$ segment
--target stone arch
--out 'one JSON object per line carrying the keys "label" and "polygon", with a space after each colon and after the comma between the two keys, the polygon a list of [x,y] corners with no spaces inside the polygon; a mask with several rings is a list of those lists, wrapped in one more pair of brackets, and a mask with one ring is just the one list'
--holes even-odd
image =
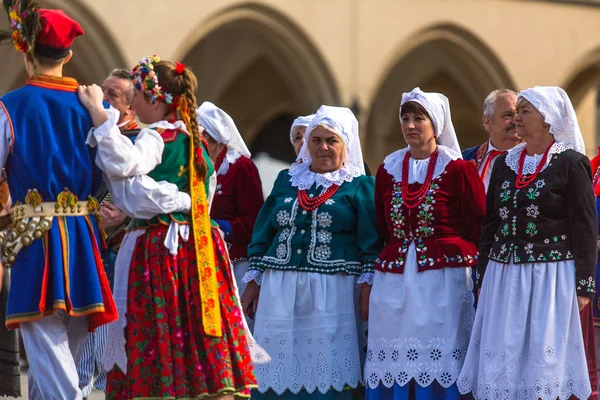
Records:
{"label": "stone arch", "polygon": [[595,156],[597,151],[596,148],[600,142],[600,47],[589,52],[575,62],[573,67],[562,82],[562,86],[568,94],[577,113],[580,127],[585,140],[587,153],[591,156]]}
{"label": "stone arch", "polygon": [[[199,82],[198,101],[209,100],[225,110],[233,117],[250,148],[255,140],[262,132],[267,125],[274,140],[280,141],[286,152],[292,152],[287,132],[272,132],[272,121],[293,115],[302,115],[313,112],[322,104],[339,104],[337,83],[314,43],[309,38],[292,20],[272,8],[253,3],[246,3],[222,10],[210,16],[198,26],[175,53],[175,59],[181,59],[195,71]],[[289,159],[288,155],[281,159]]]}
{"label": "stone arch", "polygon": [[483,99],[492,91],[499,88],[515,89],[515,84],[501,61],[486,44],[472,33],[459,26],[447,24],[438,24],[414,33],[401,44],[384,69],[371,101],[367,118],[367,135],[371,138],[365,142],[367,159],[376,166],[386,154],[405,146],[398,119],[398,110],[402,93],[408,91],[417,86],[426,91],[435,91],[443,93],[449,97],[453,121],[462,149],[481,143],[486,137],[481,121]]}
{"label": "stone arch", "polygon": [[[94,83],[101,84],[112,69],[127,67],[125,59],[118,45],[100,18],[79,1],[45,0],[40,0],[41,6],[47,8],[59,8],[65,11],[69,16],[78,21],[86,33],[74,41],[73,48],[74,57],[71,62],[65,65],[64,75],[73,77],[82,83],[90,84]],[[0,94],[21,86],[27,78],[22,61],[22,56],[7,46],[2,51],[3,61],[0,65]],[[4,18],[0,24],[3,29],[7,26]]]}

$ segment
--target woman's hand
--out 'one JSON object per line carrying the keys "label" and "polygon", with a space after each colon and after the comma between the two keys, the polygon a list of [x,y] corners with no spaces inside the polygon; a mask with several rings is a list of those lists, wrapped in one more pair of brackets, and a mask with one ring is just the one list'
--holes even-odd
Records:
{"label": "woman's hand", "polygon": [[590,298],[581,296],[579,296],[577,297],[579,309],[580,312],[588,305],[591,300]]}
{"label": "woman's hand", "polygon": [[260,286],[254,281],[250,281],[247,285],[246,289],[243,294],[241,299],[243,312],[247,316],[251,319],[254,319],[258,304],[259,297],[260,291]]}
{"label": "woman's hand", "polygon": [[372,286],[367,283],[363,283],[361,286],[360,296],[359,297],[360,315],[362,320],[367,322],[369,314],[369,307],[370,295]]}
{"label": "woman's hand", "polygon": [[90,86],[82,85],[79,86],[78,91],[79,98],[82,103],[90,113],[93,123],[96,128],[103,124],[108,118],[105,110],[103,104],[104,95],[102,89],[94,84]]}

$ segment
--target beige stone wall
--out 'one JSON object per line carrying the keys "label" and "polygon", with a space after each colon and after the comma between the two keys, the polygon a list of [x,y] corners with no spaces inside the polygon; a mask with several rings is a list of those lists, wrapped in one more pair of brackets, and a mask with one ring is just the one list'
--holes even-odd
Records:
{"label": "beige stone wall", "polygon": [[[596,87],[600,80],[600,7],[540,1],[498,0],[261,0],[250,2],[230,0],[42,0],[42,5],[63,8],[82,23],[87,35],[76,42],[74,63],[67,70],[83,82],[98,82],[114,67],[131,67],[142,57],[155,53],[166,59],[183,60],[194,68],[199,78],[199,99],[213,101],[230,112],[250,145],[262,135],[272,135],[284,147],[288,136],[281,123],[275,128],[264,128],[271,121],[311,112],[324,103],[358,107],[364,151],[370,164],[376,167],[385,155],[402,145],[397,112],[402,92],[419,85],[425,90],[443,91],[450,99],[454,122],[463,148],[482,142],[485,136],[480,123],[481,105],[488,92],[501,86],[517,90],[535,85],[559,85],[566,88],[576,104],[589,153],[594,155],[597,144],[596,108]],[[0,53],[0,94],[17,86],[24,81],[20,59],[7,50]]]}

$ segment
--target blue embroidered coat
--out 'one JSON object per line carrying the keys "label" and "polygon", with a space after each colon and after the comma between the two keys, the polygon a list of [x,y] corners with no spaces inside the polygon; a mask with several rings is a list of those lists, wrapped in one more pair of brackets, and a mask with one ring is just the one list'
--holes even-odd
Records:
{"label": "blue embroidered coat", "polygon": [[[27,85],[0,98],[0,105],[9,117],[12,137],[10,151],[5,165],[8,183],[13,203],[24,202],[28,190],[37,189],[46,202],[56,201],[57,195],[67,188],[83,202],[95,193],[101,180],[101,175],[94,165],[94,156],[86,144],[86,137],[92,125],[91,117],[77,97],[77,81],[67,78],[42,76],[29,79]],[[11,271],[11,288],[8,302],[6,323],[9,328],[16,328],[20,322],[35,320],[59,310],[64,310],[72,316],[90,315],[90,331],[98,326],[116,319],[116,311],[99,252],[99,233],[96,220],[93,215],[72,217],[54,217],[51,228],[43,238],[34,241],[32,245],[21,250]]]}

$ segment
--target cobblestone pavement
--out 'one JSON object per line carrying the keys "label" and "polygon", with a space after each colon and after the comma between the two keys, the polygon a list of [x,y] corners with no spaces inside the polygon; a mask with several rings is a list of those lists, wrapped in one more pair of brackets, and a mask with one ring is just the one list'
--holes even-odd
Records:
{"label": "cobblestone pavement", "polygon": [[[28,399],[27,375],[27,368],[22,366],[21,371],[21,392],[22,396],[18,399]],[[90,400],[104,400],[105,396],[103,392],[94,390],[91,395],[86,399]]]}

